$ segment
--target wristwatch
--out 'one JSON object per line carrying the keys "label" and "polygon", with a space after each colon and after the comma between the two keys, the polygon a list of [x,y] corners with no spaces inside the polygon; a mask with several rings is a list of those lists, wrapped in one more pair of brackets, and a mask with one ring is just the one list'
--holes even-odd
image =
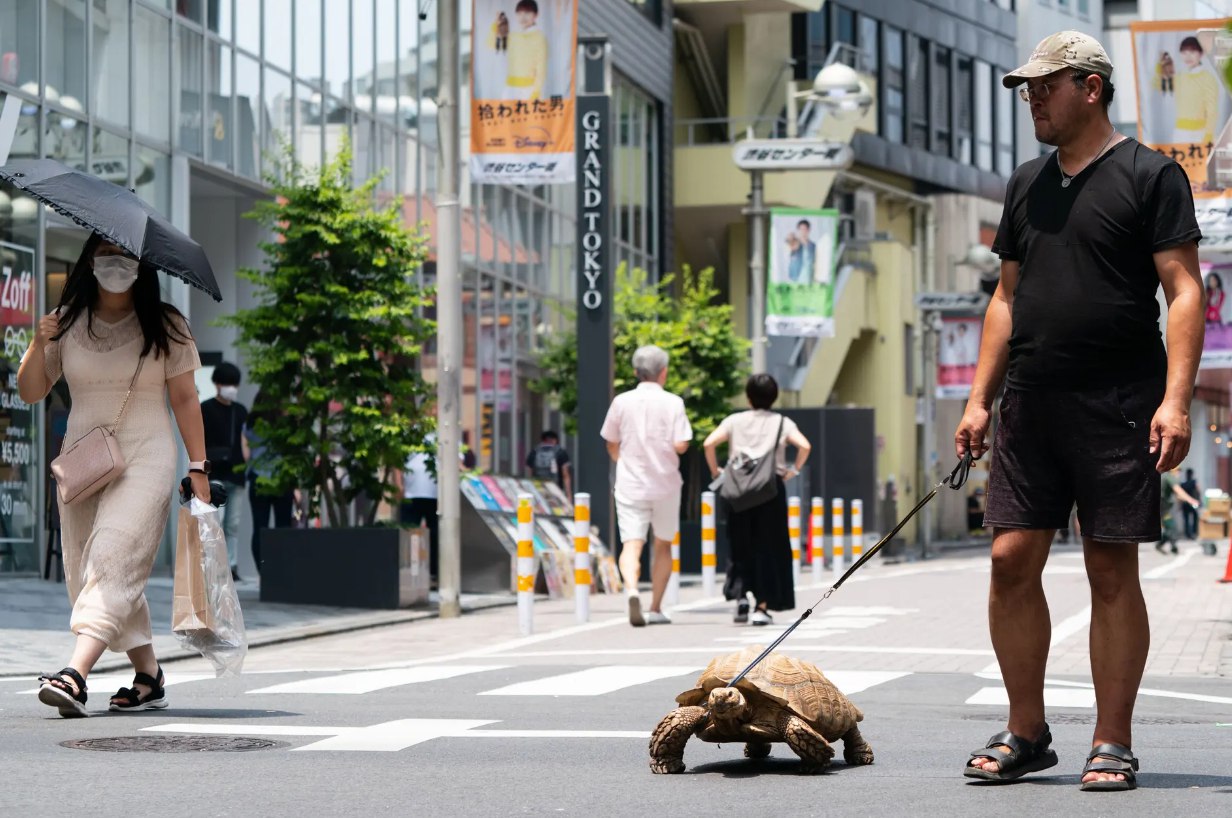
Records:
{"label": "wristwatch", "polygon": [[211,462],[208,460],[204,460],[200,461],[189,461],[188,468],[189,473],[200,473],[208,475],[211,471]]}

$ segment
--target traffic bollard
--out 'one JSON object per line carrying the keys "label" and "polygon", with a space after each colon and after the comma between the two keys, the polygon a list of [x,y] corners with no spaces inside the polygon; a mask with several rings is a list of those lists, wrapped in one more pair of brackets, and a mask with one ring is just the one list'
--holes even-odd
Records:
{"label": "traffic bollard", "polygon": [[844,516],[844,500],[835,498],[831,503],[831,525],[833,546],[832,547],[832,568],[835,575],[842,575],[844,568],[845,533]]}
{"label": "traffic bollard", "polygon": [[707,491],[702,493],[701,546],[701,557],[703,592],[706,597],[713,596],[715,591],[715,578],[717,561],[716,554],[716,516],[715,511],[716,497],[714,492]]}
{"label": "traffic bollard", "polygon": [[680,577],[680,533],[679,528],[671,542],[671,560],[672,568],[665,594],[665,604],[669,607],[673,607],[679,603]]}
{"label": "traffic bollard", "polygon": [[801,502],[800,498],[796,496],[788,497],[788,529],[792,555],[793,585],[799,583],[801,570],[801,537],[800,524]]}
{"label": "traffic bollard", "polygon": [[853,499],[851,503],[851,562],[857,562],[863,555],[863,504],[861,499]]}
{"label": "traffic bollard", "polygon": [[813,497],[811,501],[810,516],[810,533],[809,552],[811,571],[814,577],[819,577],[824,567],[823,524],[823,500],[819,497]]}
{"label": "traffic bollard", "polygon": [[576,493],[574,500],[574,573],[576,617],[578,623],[586,623],[589,619],[589,602],[591,587],[590,526],[590,493]]}
{"label": "traffic bollard", "polygon": [[529,493],[520,493],[518,497],[517,514],[517,601],[520,633],[527,635],[533,634],[533,615],[535,572],[535,562],[533,544],[533,515],[532,498]]}

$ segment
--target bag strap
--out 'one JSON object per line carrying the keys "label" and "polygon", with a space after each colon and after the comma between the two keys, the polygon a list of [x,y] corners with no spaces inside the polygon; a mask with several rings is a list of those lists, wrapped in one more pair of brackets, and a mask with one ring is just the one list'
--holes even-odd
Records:
{"label": "bag strap", "polygon": [[111,424],[111,428],[113,435],[118,430],[118,426],[125,411],[129,400],[145,361],[145,355],[139,357],[139,361],[135,372],[131,380],[123,402],[117,415],[115,421]]}

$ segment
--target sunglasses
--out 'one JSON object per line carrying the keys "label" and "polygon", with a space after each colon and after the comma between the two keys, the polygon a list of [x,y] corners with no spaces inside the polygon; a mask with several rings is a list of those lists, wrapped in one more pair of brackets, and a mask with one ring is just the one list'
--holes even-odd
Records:
{"label": "sunglasses", "polygon": [[1071,76],[1065,76],[1032,87],[1025,84],[1019,87],[1018,94],[1023,101],[1028,103],[1035,99],[1042,101],[1046,100],[1050,95],[1052,88],[1057,85],[1071,80]]}

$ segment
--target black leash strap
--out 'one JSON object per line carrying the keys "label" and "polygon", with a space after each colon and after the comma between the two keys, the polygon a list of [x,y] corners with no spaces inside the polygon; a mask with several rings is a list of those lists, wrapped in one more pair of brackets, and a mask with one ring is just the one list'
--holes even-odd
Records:
{"label": "black leash strap", "polygon": [[955,490],[960,489],[967,481],[974,459],[969,452],[964,454],[950,474],[944,478],[887,534],[875,545],[863,554],[825,593],[821,598],[810,607],[768,647],[731,681],[729,686],[733,686],[741,680],[758,664],[762,661],[802,623],[810,616],[814,609],[827,599],[858,569],[863,565],[900,531],[924,506],[934,498],[941,487],[946,486]]}

